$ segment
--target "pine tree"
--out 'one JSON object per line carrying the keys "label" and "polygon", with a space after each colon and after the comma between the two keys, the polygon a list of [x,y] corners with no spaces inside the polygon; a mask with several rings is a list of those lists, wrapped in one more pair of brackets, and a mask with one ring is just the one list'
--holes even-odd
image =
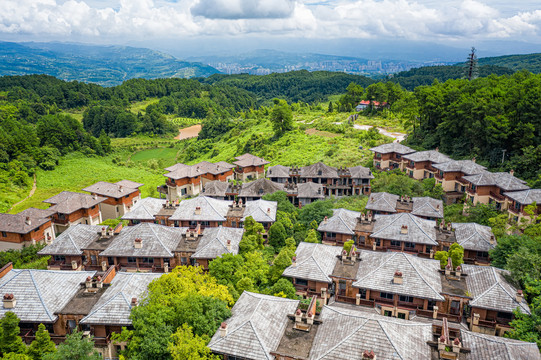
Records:
{"label": "pine tree", "polygon": [[94,350],[94,343],[92,339],[84,337],[82,332],[77,332],[67,335],[65,341],[60,345],[55,353],[48,353],[43,356],[43,360],[64,360],[68,359],[73,360],[100,360],[101,358],[100,354]]}
{"label": "pine tree", "polygon": [[26,353],[26,346],[23,341],[19,335],[20,334],[19,319],[13,312],[9,311],[5,315],[0,324],[1,331],[0,336],[0,351],[3,355],[9,353],[23,354]]}
{"label": "pine tree", "polygon": [[331,113],[334,111],[333,105],[332,101],[330,101],[328,107],[328,112]]}
{"label": "pine tree", "polygon": [[48,332],[43,324],[40,324],[34,340],[31,344],[28,349],[28,355],[34,360],[42,360],[44,354],[56,352],[56,348],[54,342],[52,341]]}

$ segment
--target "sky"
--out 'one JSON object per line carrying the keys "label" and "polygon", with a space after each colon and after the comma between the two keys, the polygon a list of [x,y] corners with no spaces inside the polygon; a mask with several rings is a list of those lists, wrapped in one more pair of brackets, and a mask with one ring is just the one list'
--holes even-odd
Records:
{"label": "sky", "polygon": [[102,44],[114,44],[133,45],[170,50],[184,56],[223,51],[245,51],[254,48],[278,48],[284,50],[316,50],[320,47],[321,53],[342,52],[346,55],[353,55],[352,44],[379,44],[394,47],[399,43],[431,44],[463,48],[478,45],[491,54],[520,52],[524,53],[541,51],[541,0],[353,0],[333,1],[325,0],[57,0],[0,0],[0,41],[57,41]]}

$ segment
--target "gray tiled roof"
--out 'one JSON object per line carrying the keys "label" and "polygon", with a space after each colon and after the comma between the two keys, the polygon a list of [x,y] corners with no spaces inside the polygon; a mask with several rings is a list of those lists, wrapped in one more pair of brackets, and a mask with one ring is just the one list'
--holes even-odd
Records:
{"label": "gray tiled roof", "polygon": [[307,166],[301,168],[300,173],[301,178],[339,178],[337,169],[335,167],[331,167],[320,162]]}
{"label": "gray tiled roof", "polygon": [[329,232],[345,234],[354,235],[354,230],[356,226],[361,213],[354,211],[341,208],[339,209],[333,209],[333,216],[328,219],[325,224],[325,220],[321,222],[317,230],[323,232]]}
{"label": "gray tiled roof", "polygon": [[34,230],[40,226],[46,223],[52,220],[48,218],[36,218],[30,217],[30,225],[28,225],[26,220],[26,216],[18,214],[12,214],[0,213],[0,231],[22,234],[26,234]]}
{"label": "gray tiled roof", "polygon": [[[160,257],[169,258],[173,257],[173,253],[187,228],[179,227],[171,227],[150,223],[142,223],[137,225],[124,228],[120,233],[103,252],[100,253],[100,256],[138,257]],[[134,248],[134,240],[137,238],[142,239],[142,248]]]}
{"label": "gray tiled roof", "polygon": [[85,248],[100,237],[102,226],[96,225],[77,224],[68,228],[63,232],[57,236],[53,243],[48,245],[37,253],[41,255],[81,255]]}
{"label": "gray tiled roof", "polygon": [[335,265],[338,260],[337,256],[341,254],[342,250],[342,247],[314,243],[300,242],[295,252],[296,256],[296,266],[290,266],[285,269],[282,275],[286,277],[297,278],[321,282],[331,283],[331,280],[329,276],[333,271]]}
{"label": "gray tiled roof", "polygon": [[404,156],[404,158],[411,161],[418,162],[429,161],[433,163],[440,163],[447,162],[452,160],[451,158],[435,150],[429,150],[427,151],[423,151],[417,152],[410,154]]}
{"label": "gray tiled roof", "polygon": [[320,316],[322,323],[319,327],[313,342],[312,349],[310,353],[310,360],[340,360],[361,359],[365,350],[374,351],[377,359],[424,360],[431,360],[431,349],[426,342],[432,340],[432,325],[427,323],[420,323],[408,320],[385,317],[378,314],[368,314],[354,310],[325,305]]}
{"label": "gray tiled roof", "polygon": [[439,200],[429,197],[415,197],[411,200],[413,200],[413,208],[411,213],[414,215],[435,218],[444,218],[443,207],[443,201]]}
{"label": "gray tiled roof", "polygon": [[138,200],[131,210],[122,216],[122,220],[154,220],[154,216],[162,209],[166,201],[165,199],[161,199],[149,197]]}
{"label": "gray tiled roof", "polygon": [[32,208],[28,208],[23,211],[20,212],[16,215],[19,215],[32,218],[46,218],[51,217],[53,214],[57,213],[53,210],[47,209],[41,209],[30,207]]}
{"label": "gray tiled roof", "polygon": [[267,171],[266,176],[270,178],[289,178],[289,173],[290,167],[281,165],[276,165],[268,168]]}
{"label": "gray tiled roof", "polygon": [[465,249],[477,251],[488,251],[496,247],[496,241],[494,238],[494,244],[490,243],[491,236],[493,236],[491,228],[487,226],[480,225],[476,223],[452,223],[452,226],[455,230],[455,236],[457,243]]}
{"label": "gray tiled roof", "polygon": [[507,312],[512,312],[518,307],[520,311],[527,314],[531,313],[526,300],[523,299],[520,304],[515,300],[517,289],[507,282],[503,275],[509,273],[508,271],[489,266],[478,266],[465,264],[462,269],[467,275],[466,280],[468,289],[472,295],[473,299],[469,303],[472,307],[476,307]]}
{"label": "gray tiled roof", "polygon": [[250,216],[257,222],[272,222],[276,221],[277,205],[277,201],[269,201],[261,199],[254,201],[248,201],[245,203],[246,205],[241,221],[244,222],[247,217]]}
{"label": "gray tiled roof", "polygon": [[297,184],[297,197],[300,198],[316,198],[323,199],[325,198],[323,186],[322,184],[318,184],[313,182],[307,182],[305,183],[301,183]]}
{"label": "gray tiled roof", "polygon": [[132,298],[136,298],[139,302],[146,293],[149,283],[162,275],[157,273],[133,273],[117,272],[112,281],[110,286],[104,293],[93,307],[89,314],[80,321],[81,324],[103,324],[119,326],[128,326],[132,324],[130,317],[132,306],[131,302]]}
{"label": "gray tiled roof", "polygon": [[[375,215],[375,219],[376,219],[371,237],[392,240],[431,245],[437,245],[436,236],[436,221],[423,219],[409,213],[397,213],[399,214],[385,215]],[[407,234],[401,234],[401,227],[404,225],[408,226],[408,230]]]}
{"label": "gray tiled roof", "polygon": [[238,160],[232,163],[234,164],[241,167],[258,166],[269,164],[269,162],[261,158],[248,153],[237,157],[235,158]]}
{"label": "gray tiled roof", "polygon": [[370,169],[362,166],[357,166],[348,168],[350,172],[351,178],[356,179],[373,179],[374,177]]}
{"label": "gray tiled roof", "polygon": [[[232,205],[233,201],[221,200],[201,195],[194,198],[181,201],[178,207],[170,218],[170,220],[199,221],[225,221],[227,213],[229,209],[229,205]],[[196,214],[196,207],[200,207],[201,211],[201,214]]]}
{"label": "gray tiled roof", "polygon": [[216,162],[215,164],[226,168],[231,169],[235,168],[235,165],[233,165],[225,161],[218,161],[220,162]]}
{"label": "gray tiled roof", "polygon": [[537,205],[541,205],[541,189],[528,189],[530,190],[518,191],[508,192],[504,193],[504,195],[519,203],[523,205],[532,205],[535,201]]}
{"label": "gray tiled roof", "polygon": [[82,189],[85,191],[107,197],[117,198],[121,198],[134,192],[138,191],[138,188],[127,187],[117,184],[101,181]]}
{"label": "gray tiled roof", "polygon": [[60,213],[65,214],[69,214],[80,209],[87,209],[92,207],[106,200],[106,197],[94,196],[87,194],[71,192],[67,191],[64,191],[48,199],[44,200],[44,202],[53,204],[55,204],[48,209]]}
{"label": "gray tiled roof", "polygon": [[477,186],[497,186],[506,191],[513,191],[526,190],[530,188],[526,184],[526,182],[506,172],[501,172],[493,173],[486,171],[476,175],[465,176],[462,178]]}
{"label": "gray tiled roof", "polygon": [[129,180],[122,180],[115,183],[115,184],[128,188],[138,188],[144,185],[144,184],[136,182]]}
{"label": "gray tiled roof", "polygon": [[434,164],[433,167],[439,170],[446,172],[460,172],[466,175],[473,175],[478,174],[486,170],[486,167],[482,166],[471,160],[452,160],[442,163]]}
{"label": "gray tiled roof", "polygon": [[191,178],[197,177],[201,175],[210,173],[211,174],[216,175],[227,172],[231,170],[229,167],[218,164],[211,163],[206,161],[201,162],[193,165],[177,164],[165,169],[170,172],[164,175],[165,176],[174,179],[178,179],[190,177]]}
{"label": "gray tiled roof", "polygon": [[[439,272],[440,264],[438,260],[425,259],[412,255],[399,252],[385,252],[361,251],[361,262],[357,274],[357,281],[353,283],[354,287],[362,288],[404,295],[408,295],[421,298],[432,299],[443,301],[441,280]],[[403,275],[403,284],[394,284],[393,279],[395,271],[400,271]]]}
{"label": "gray tiled roof", "polygon": [[14,309],[10,309],[0,308],[0,317],[4,316],[7,311],[13,311],[22,322],[41,323],[48,323],[55,322],[58,317],[55,313],[61,310],[67,304],[80,288],[80,284],[84,282],[88,276],[94,276],[96,271],[65,271],[18,269],[13,269],[0,279],[0,294],[14,294],[17,303]]}
{"label": "gray tiled roof", "polygon": [[366,205],[366,210],[381,211],[392,213],[396,213],[396,204],[400,197],[396,195],[384,192],[379,193],[371,193],[368,201]]}
{"label": "gray tiled roof", "polygon": [[271,194],[277,191],[284,191],[284,184],[280,184],[269,180],[265,178],[260,178],[260,179],[247,183],[243,183],[239,195],[241,197],[260,197],[266,194]]}
{"label": "gray tiled roof", "polygon": [[[239,248],[239,244],[243,237],[244,229],[242,228],[232,228],[219,226],[215,228],[204,228],[203,235],[199,241],[196,251],[190,258],[194,258],[213,259],[227,253],[238,254]],[[231,251],[227,250],[227,241],[230,239]]]}
{"label": "gray tiled roof", "polygon": [[215,180],[217,181],[211,181],[206,183],[203,188],[202,192],[205,196],[218,197],[225,197],[229,184],[226,182]]}
{"label": "gray tiled roof", "polygon": [[541,355],[536,343],[531,343],[497,336],[493,336],[469,331],[461,330],[461,335],[463,346],[467,348],[471,349],[471,354],[468,358],[479,360],[541,360]]}
{"label": "gray tiled roof", "polygon": [[207,346],[214,352],[237,356],[248,359],[274,359],[270,352],[275,350],[278,346],[288,323],[287,315],[294,313],[300,301],[247,292],[245,290],[232,309],[232,316],[225,321],[228,327],[227,335],[222,338],[217,330]]}
{"label": "gray tiled roof", "polygon": [[395,142],[384,144],[370,149],[370,152],[371,151],[384,154],[387,153],[392,153],[403,154],[401,155],[413,153],[416,151],[406,146],[396,142]]}

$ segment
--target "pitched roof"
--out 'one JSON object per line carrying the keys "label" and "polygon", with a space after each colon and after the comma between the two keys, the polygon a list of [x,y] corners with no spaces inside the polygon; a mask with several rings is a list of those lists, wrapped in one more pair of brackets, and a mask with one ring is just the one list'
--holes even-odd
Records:
{"label": "pitched roof", "polygon": [[494,243],[490,242],[491,237],[494,236],[490,227],[481,225],[476,223],[452,223],[452,226],[455,230],[455,236],[457,243],[465,249],[479,251],[488,251],[496,247],[496,239],[494,237]]}
{"label": "pitched roof", "polygon": [[218,161],[220,162],[216,162],[215,164],[226,168],[231,169],[235,168],[235,165],[233,165],[227,162],[223,161]]}
{"label": "pitched roof", "polygon": [[310,360],[328,359],[332,360],[361,359],[365,350],[374,351],[377,359],[426,360],[431,360],[431,350],[426,342],[432,340],[432,325],[428,323],[420,323],[410,320],[406,320],[382,316],[378,314],[370,314],[335,306],[324,306],[320,316],[321,323],[315,336],[310,354]]}
{"label": "pitched roof", "polygon": [[211,163],[207,161],[203,161],[193,165],[177,164],[167,168],[164,170],[171,171],[163,176],[173,179],[179,179],[188,177],[192,178],[197,177],[201,175],[209,173],[215,175],[221,174],[227,172],[231,170],[231,168],[221,163]]}
{"label": "pitched roof", "polygon": [[240,197],[260,197],[266,194],[271,194],[277,191],[284,191],[284,184],[280,184],[269,180],[265,178],[260,178],[260,179],[250,182],[242,184],[239,194]]}
{"label": "pitched roof", "polygon": [[504,195],[519,203],[523,205],[530,205],[535,202],[537,205],[541,205],[541,189],[531,189],[522,191],[505,192]]}
{"label": "pitched roof", "polygon": [[324,185],[312,182],[308,182],[302,183],[297,184],[297,198],[315,198],[324,199],[325,197],[323,186]]}
{"label": "pitched roof", "polygon": [[55,322],[58,317],[55,313],[61,310],[67,304],[80,288],[80,284],[84,282],[88,276],[94,276],[96,271],[55,271],[51,270],[17,269],[13,269],[0,279],[0,294],[13,294],[17,302],[15,308],[11,309],[0,307],[0,317],[4,316],[7,311],[13,311],[22,322],[41,323],[50,323]]}
{"label": "pitched roof", "polygon": [[259,166],[268,164],[271,163],[261,158],[248,153],[237,157],[235,158],[238,160],[232,163],[240,167]]}
{"label": "pitched roof", "polygon": [[[399,214],[385,215],[375,215],[375,219],[376,219],[371,237],[378,238],[431,245],[437,245],[436,236],[436,221],[423,219],[409,213],[397,213]],[[401,228],[403,225],[407,226],[408,230],[406,234],[401,234]]]}
{"label": "pitched roof", "polygon": [[47,218],[52,216],[52,215],[56,213],[54,210],[46,209],[40,209],[31,207],[24,210],[18,213],[17,215],[19,215],[32,218]]}
{"label": "pitched roof", "polygon": [[[244,229],[242,228],[221,227],[209,228],[204,228],[203,235],[199,241],[196,251],[191,257],[192,258],[214,259],[224,254],[230,253],[234,255],[239,253],[239,244],[243,237]],[[231,250],[230,252],[227,248],[227,241],[230,240]]]}
{"label": "pitched roof", "polygon": [[321,282],[331,283],[331,279],[329,276],[332,272],[336,263],[338,260],[337,256],[341,254],[342,250],[342,247],[314,243],[300,242],[295,252],[296,256],[296,266],[291,265],[285,269],[282,275],[286,277],[297,278]]}
{"label": "pitched roof", "polygon": [[499,172],[493,173],[486,171],[483,172],[475,175],[465,176],[464,175],[463,179],[477,186],[497,186],[506,191],[513,191],[526,190],[530,188],[526,184],[526,182],[506,172]]}
{"label": "pitched roof", "polygon": [[111,284],[93,307],[89,314],[80,321],[81,324],[104,324],[122,326],[128,326],[132,324],[130,317],[132,306],[132,298],[136,298],[139,302],[146,293],[149,283],[163,274],[155,273],[135,273],[117,272],[111,283]]}
{"label": "pitched roof", "polygon": [[516,300],[517,289],[510,284],[505,280],[504,275],[509,275],[508,271],[489,266],[478,266],[463,264],[463,272],[469,275],[466,278],[467,287],[473,297],[469,304],[474,307],[497,310],[497,311],[512,312],[518,307],[520,311],[527,314],[531,313],[526,300],[523,299],[520,305]]}
{"label": "pitched roof", "polygon": [[349,172],[350,170],[351,178],[356,179],[373,179],[374,177],[370,169],[362,166],[354,166],[356,167],[352,167],[348,168]]}
{"label": "pitched roof", "polygon": [[164,204],[166,203],[166,199],[161,199],[148,197],[139,200],[133,206],[130,211],[123,215],[122,218],[124,220],[154,220],[154,216],[162,209]]}
{"label": "pitched roof", "polygon": [[339,178],[337,169],[335,167],[331,167],[320,162],[307,166],[301,168],[300,172],[301,178]]}
{"label": "pitched roof", "polygon": [[497,336],[493,336],[469,331],[461,330],[461,335],[463,346],[471,349],[471,358],[478,360],[537,360],[541,359],[541,355],[536,343],[531,343]]}
{"label": "pitched roof", "polygon": [[12,214],[0,213],[0,231],[7,232],[22,234],[26,234],[47,223],[52,220],[48,218],[41,218],[29,217],[27,224],[27,216],[22,215],[18,214]]}
{"label": "pitched roof", "polygon": [[461,172],[466,175],[471,175],[478,174],[486,170],[486,167],[482,166],[471,160],[453,160],[445,162],[432,165],[433,167],[439,170],[446,172]]}
{"label": "pitched roof", "polygon": [[433,163],[438,163],[447,162],[452,160],[451,158],[435,150],[430,150],[426,151],[422,151],[409,154],[404,156],[405,159],[416,162],[430,161]]}
{"label": "pitched roof", "polygon": [[62,192],[48,199],[44,200],[44,202],[54,204],[54,205],[49,208],[49,210],[64,214],[69,214],[80,209],[87,209],[92,207],[106,200],[106,197],[95,196],[87,194],[71,192],[67,191],[62,191]]}
{"label": "pitched roof", "polygon": [[218,330],[207,345],[213,352],[232,355],[250,359],[275,359],[270,353],[277,348],[287,326],[287,315],[294,313],[300,301],[253,293],[244,291],[232,309],[232,316],[226,322],[228,327],[226,337],[221,337]]}
{"label": "pitched roof", "polygon": [[203,188],[202,192],[205,196],[218,197],[225,197],[225,195],[228,189],[229,185],[229,184],[225,182],[216,180],[217,181],[211,181],[206,183]]}
{"label": "pitched roof", "polygon": [[254,201],[248,201],[245,203],[246,205],[241,221],[244,222],[247,217],[250,216],[257,222],[272,222],[276,221],[277,205],[277,201],[269,201],[261,199]]}
{"label": "pitched roof", "polygon": [[289,178],[289,173],[290,167],[281,165],[276,165],[268,168],[267,171],[266,176],[270,178]]}
{"label": "pitched roof", "polygon": [[[142,223],[137,225],[124,228],[105,250],[100,253],[100,256],[143,257],[163,257],[168,258],[173,257],[173,253],[187,228],[179,227],[171,227],[150,223]],[[142,248],[135,248],[134,241],[137,238],[142,239]]]}
{"label": "pitched roof", "polygon": [[[397,252],[387,252],[361,251],[361,261],[357,273],[357,281],[353,283],[353,287],[363,288],[392,293],[443,301],[441,280],[439,272],[440,264],[439,260],[426,259],[413,255]],[[396,271],[403,273],[403,284],[393,284],[393,278]]]}
{"label": "pitched roof", "polygon": [[77,224],[67,228],[64,232],[57,236],[53,243],[46,246],[37,253],[41,255],[80,255],[83,253],[83,249],[87,248],[91,243],[99,238],[102,226],[96,225]]}
{"label": "pitched roof", "polygon": [[391,143],[383,144],[373,148],[369,149],[371,151],[384,154],[387,153],[395,153],[404,155],[405,154],[410,154],[415,152],[416,151],[408,147],[397,142],[393,142]]}
{"label": "pitched roof", "polygon": [[443,201],[439,200],[429,197],[413,197],[413,205],[412,214],[418,216],[422,216],[434,218],[444,218],[443,207]]}
{"label": "pitched roof", "polygon": [[365,208],[368,210],[379,211],[394,213],[396,212],[396,204],[400,197],[396,195],[385,192],[379,193],[371,193],[368,201]]}
{"label": "pitched roof", "polygon": [[[173,214],[170,218],[170,220],[199,221],[225,221],[227,213],[229,209],[229,205],[232,205],[233,201],[221,200],[201,195],[194,198],[181,201]],[[196,208],[200,207],[200,214],[196,214]]]}
{"label": "pitched roof", "polygon": [[326,221],[322,221],[318,227],[318,231],[325,232],[329,232],[353,235],[356,226],[361,213],[354,211],[341,208],[339,209],[333,209],[333,216]]}
{"label": "pitched roof", "polygon": [[136,182],[129,180],[122,180],[115,183],[115,184],[128,188],[138,188],[144,185],[144,184]]}
{"label": "pitched roof", "polygon": [[82,189],[85,191],[107,197],[117,198],[121,198],[134,192],[138,191],[138,188],[134,187],[128,187],[118,184],[101,181]]}

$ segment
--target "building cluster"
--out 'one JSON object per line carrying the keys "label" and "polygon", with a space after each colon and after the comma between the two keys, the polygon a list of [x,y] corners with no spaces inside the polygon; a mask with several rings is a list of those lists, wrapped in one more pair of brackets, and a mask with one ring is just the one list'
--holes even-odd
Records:
{"label": "building cluster", "polygon": [[418,152],[399,143],[389,143],[369,149],[374,153],[373,163],[377,169],[399,169],[406,172],[412,178],[420,180],[434,177],[437,184],[441,184],[444,191],[444,198],[447,203],[453,203],[461,199],[465,199],[474,203],[493,204],[498,210],[507,210],[511,220],[518,222],[524,219],[528,221],[532,220],[530,215],[525,209],[528,205],[536,204],[535,214],[541,213],[541,189],[530,189],[526,182],[514,176],[514,172],[490,172],[484,167],[476,163],[475,159],[469,160],[454,160],[439,152],[438,149]]}

